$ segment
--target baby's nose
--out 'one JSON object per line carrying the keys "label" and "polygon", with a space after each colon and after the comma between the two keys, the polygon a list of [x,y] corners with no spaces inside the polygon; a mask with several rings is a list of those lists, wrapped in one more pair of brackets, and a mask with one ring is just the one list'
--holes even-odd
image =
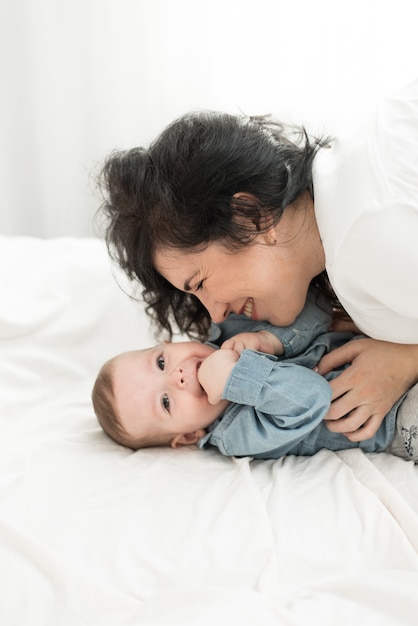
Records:
{"label": "baby's nose", "polygon": [[183,367],[178,367],[175,373],[176,382],[180,387],[184,387],[186,383],[186,375],[185,371]]}

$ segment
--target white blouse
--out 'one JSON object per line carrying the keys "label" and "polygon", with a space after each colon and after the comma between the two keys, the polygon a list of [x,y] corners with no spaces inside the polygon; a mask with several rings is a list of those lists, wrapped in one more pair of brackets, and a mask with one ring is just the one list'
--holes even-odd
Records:
{"label": "white blouse", "polygon": [[326,255],[326,268],[332,285],[342,304],[358,327],[371,337],[401,343],[418,343],[418,79],[397,94],[382,102],[370,120],[352,137],[338,140],[329,148],[320,150],[314,162],[314,194],[315,212]]}

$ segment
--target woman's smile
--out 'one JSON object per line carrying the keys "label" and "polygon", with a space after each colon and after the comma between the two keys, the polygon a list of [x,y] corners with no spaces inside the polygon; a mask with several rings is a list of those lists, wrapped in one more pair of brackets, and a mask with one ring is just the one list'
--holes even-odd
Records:
{"label": "woman's smile", "polygon": [[254,304],[253,298],[249,297],[251,298],[247,298],[242,311],[242,314],[249,318],[252,318],[252,316]]}

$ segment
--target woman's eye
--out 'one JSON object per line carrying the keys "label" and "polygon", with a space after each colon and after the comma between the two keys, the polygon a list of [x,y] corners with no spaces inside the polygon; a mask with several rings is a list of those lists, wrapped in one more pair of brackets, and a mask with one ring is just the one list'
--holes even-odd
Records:
{"label": "woman's eye", "polygon": [[170,404],[168,396],[165,393],[162,398],[162,404],[165,410],[169,412],[170,410]]}
{"label": "woman's eye", "polygon": [[195,292],[196,291],[200,291],[203,287],[204,280],[200,280],[202,281],[199,281],[197,285],[196,286]]}
{"label": "woman's eye", "polygon": [[165,361],[163,356],[161,354],[157,359],[157,365],[159,369],[163,371],[165,367]]}

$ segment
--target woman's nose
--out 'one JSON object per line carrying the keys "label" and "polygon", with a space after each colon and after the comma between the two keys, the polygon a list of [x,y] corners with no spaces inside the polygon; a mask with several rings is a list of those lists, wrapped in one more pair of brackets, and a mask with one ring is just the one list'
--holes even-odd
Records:
{"label": "woman's nose", "polygon": [[228,304],[221,302],[215,300],[210,298],[206,298],[201,300],[203,304],[208,311],[212,320],[216,323],[220,323],[224,321],[229,313],[229,309]]}

